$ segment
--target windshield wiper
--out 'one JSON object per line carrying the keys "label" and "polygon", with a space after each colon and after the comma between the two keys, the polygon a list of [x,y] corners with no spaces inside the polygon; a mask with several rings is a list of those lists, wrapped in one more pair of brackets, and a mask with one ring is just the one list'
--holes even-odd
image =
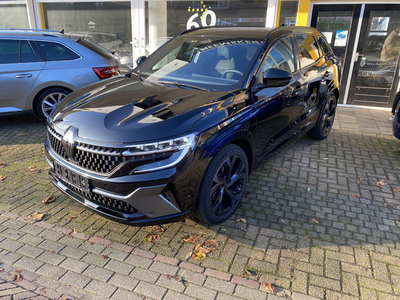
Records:
{"label": "windshield wiper", "polygon": [[199,87],[183,83],[180,83],[176,81],[170,82],[172,81],[159,81],[153,82],[152,80],[152,83],[159,84],[167,85],[171,85],[179,87],[195,89],[205,91],[211,91],[208,89]]}

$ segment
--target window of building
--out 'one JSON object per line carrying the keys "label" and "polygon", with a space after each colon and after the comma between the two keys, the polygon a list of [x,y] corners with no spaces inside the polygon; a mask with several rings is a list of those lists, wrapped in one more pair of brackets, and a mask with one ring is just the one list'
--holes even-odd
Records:
{"label": "window of building", "polygon": [[[86,36],[85,38],[94,42],[119,56],[120,59],[132,65],[132,38],[131,1],[122,2],[71,2],[41,3],[43,9],[42,24],[42,28],[57,30],[63,30],[67,33],[73,33],[82,34]],[[124,71],[123,65],[120,70]]]}
{"label": "window of building", "polygon": [[279,18],[277,21],[277,26],[282,25],[282,24],[286,26],[295,26],[296,24],[298,8],[298,1],[280,1]]}
{"label": "window of building", "polygon": [[27,9],[25,4],[0,4],[0,28],[29,28]]}
{"label": "window of building", "polygon": [[268,2],[264,0],[251,2],[243,0],[233,0],[229,1],[145,1],[146,31],[147,42],[146,49],[147,56],[170,39],[175,36],[188,29],[212,26],[228,26],[265,27]]}

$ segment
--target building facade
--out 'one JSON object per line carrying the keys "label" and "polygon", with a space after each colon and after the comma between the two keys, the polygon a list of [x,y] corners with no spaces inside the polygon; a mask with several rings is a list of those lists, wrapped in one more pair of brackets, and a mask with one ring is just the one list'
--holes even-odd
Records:
{"label": "building facade", "polygon": [[0,28],[23,28],[63,30],[67,33],[81,33],[106,48],[117,53],[124,65],[134,67],[136,58],[149,54],[172,37],[189,28],[211,26],[243,26],[272,27],[283,24],[287,26],[297,25],[315,27],[325,34],[335,53],[342,59],[342,78],[340,104],[377,107],[391,107],[394,95],[399,87],[399,70],[398,57],[400,42],[396,29],[400,27],[400,1],[395,2],[385,1],[379,4],[371,1],[322,1],[300,0],[296,1],[274,0],[223,0],[213,1],[119,0],[110,0],[102,2],[86,0],[71,0],[67,2],[56,0],[0,0]]}

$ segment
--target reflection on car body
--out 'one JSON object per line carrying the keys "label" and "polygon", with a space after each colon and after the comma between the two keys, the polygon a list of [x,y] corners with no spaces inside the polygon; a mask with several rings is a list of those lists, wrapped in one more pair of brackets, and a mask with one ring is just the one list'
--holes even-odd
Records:
{"label": "reflection on car body", "polygon": [[49,174],[52,181],[61,191],[98,213],[115,221],[133,225],[146,225],[177,221],[193,213],[209,224],[221,223],[232,215],[244,195],[249,173],[269,153],[304,133],[315,139],[325,139],[333,126],[339,90],[339,61],[321,34],[313,28],[281,27],[273,30],[262,28],[204,28],[187,31],[171,40],[148,57],[139,59],[140,65],[128,76],[121,76],[82,89],[72,94],[61,102],[48,121],[48,132],[45,147],[51,168]]}

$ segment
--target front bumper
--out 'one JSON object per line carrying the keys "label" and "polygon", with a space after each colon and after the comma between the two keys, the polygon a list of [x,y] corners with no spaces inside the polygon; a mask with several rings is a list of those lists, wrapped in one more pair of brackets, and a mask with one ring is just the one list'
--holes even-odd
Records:
{"label": "front bumper", "polygon": [[[51,148],[46,140],[45,148],[46,150],[47,160],[51,167],[49,173],[49,177],[56,187],[69,196],[102,216],[120,223],[138,226],[145,226],[179,221],[187,217],[188,211],[183,211],[181,207],[178,203],[174,186],[171,181],[177,170],[172,169],[156,172],[150,175],[135,175],[125,176],[118,178],[108,178],[104,176],[93,174],[83,171],[75,166],[59,157]],[[88,183],[84,188],[79,184],[79,180],[84,180]],[[68,173],[72,180],[67,180],[68,176],[62,176],[63,172]],[[57,164],[57,170],[55,167],[55,161]]]}

